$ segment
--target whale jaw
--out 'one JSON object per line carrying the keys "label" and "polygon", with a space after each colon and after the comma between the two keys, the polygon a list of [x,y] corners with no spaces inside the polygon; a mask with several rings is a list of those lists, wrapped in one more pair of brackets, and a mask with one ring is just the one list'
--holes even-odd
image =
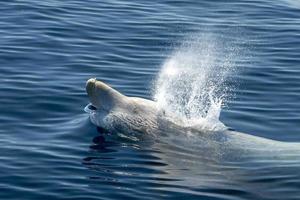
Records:
{"label": "whale jaw", "polygon": [[90,78],[86,83],[86,91],[88,95],[89,99],[91,103],[97,110],[102,109],[108,112],[113,108],[118,105],[121,105],[126,97],[106,84],[93,78]]}

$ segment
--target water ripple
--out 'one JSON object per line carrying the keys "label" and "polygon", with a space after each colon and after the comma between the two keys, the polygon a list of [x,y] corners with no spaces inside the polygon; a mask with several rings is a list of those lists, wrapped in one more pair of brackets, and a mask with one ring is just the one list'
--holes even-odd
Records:
{"label": "water ripple", "polygon": [[229,150],[223,153],[224,148],[206,148],[189,138],[165,138],[160,140],[149,138],[135,140],[131,138],[98,133],[82,110],[88,101],[84,89],[87,78],[96,77],[108,83],[127,95],[150,98],[153,91],[152,84],[163,63],[189,34],[209,35],[225,43],[230,41],[241,51],[234,56],[236,72],[230,75],[228,82],[232,92],[221,114],[221,120],[228,126],[241,131],[273,139],[294,142],[300,141],[300,109],[299,105],[300,95],[300,50],[300,20],[299,3],[291,0],[269,1],[189,1],[175,0],[153,1],[125,1],[121,0],[102,2],[93,0],[83,1],[74,0],[66,1],[51,0],[43,1],[1,1],[0,32],[0,150],[0,177],[1,199],[165,199],[298,199],[300,194],[299,151],[280,152],[283,155],[268,155],[273,152],[252,155],[246,151]]}

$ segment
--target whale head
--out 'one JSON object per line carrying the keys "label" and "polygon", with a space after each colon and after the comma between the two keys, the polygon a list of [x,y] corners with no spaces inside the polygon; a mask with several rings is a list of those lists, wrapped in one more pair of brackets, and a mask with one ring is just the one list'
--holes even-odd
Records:
{"label": "whale head", "polygon": [[91,77],[86,83],[86,90],[90,103],[90,104],[85,107],[85,111],[90,114],[89,115],[91,122],[97,126],[105,129],[111,132],[126,131],[130,130],[132,132],[152,132],[149,130],[157,130],[158,124],[158,118],[160,113],[156,103],[153,101],[137,97],[128,97],[124,95],[112,88],[106,84]]}
{"label": "whale head", "polygon": [[126,98],[127,97],[123,95],[117,91],[106,84],[94,78],[90,78],[86,83],[86,91],[89,98],[89,100],[95,110],[103,110],[107,112],[108,112],[112,109],[123,104]]}

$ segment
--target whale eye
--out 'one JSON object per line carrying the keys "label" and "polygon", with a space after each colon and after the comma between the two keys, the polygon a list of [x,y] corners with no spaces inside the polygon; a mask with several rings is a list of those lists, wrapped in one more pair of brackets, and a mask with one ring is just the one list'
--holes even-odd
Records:
{"label": "whale eye", "polygon": [[133,113],[136,114],[138,113],[138,108],[136,107],[133,108]]}

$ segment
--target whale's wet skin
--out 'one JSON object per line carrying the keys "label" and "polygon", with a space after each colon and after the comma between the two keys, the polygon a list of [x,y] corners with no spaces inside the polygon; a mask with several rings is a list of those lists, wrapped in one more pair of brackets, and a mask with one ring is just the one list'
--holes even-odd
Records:
{"label": "whale's wet skin", "polygon": [[157,102],[141,98],[131,97],[127,97],[104,83],[95,79],[88,79],[86,86],[86,90],[91,103],[86,106],[85,111],[88,113],[93,124],[104,129],[108,132],[115,133],[122,132],[122,133],[139,135],[150,134],[155,137],[167,132],[172,132],[170,136],[179,138],[188,136],[193,137],[197,141],[200,148],[214,148],[217,146],[225,151],[232,149],[237,149],[241,152],[251,150],[249,151],[264,152],[267,156],[271,154],[265,152],[272,152],[278,157],[282,156],[277,152],[300,152],[300,143],[282,142],[264,138],[229,130],[225,126],[220,129],[212,130],[202,127],[201,124],[189,124],[177,117],[173,113],[169,113],[157,105]]}

